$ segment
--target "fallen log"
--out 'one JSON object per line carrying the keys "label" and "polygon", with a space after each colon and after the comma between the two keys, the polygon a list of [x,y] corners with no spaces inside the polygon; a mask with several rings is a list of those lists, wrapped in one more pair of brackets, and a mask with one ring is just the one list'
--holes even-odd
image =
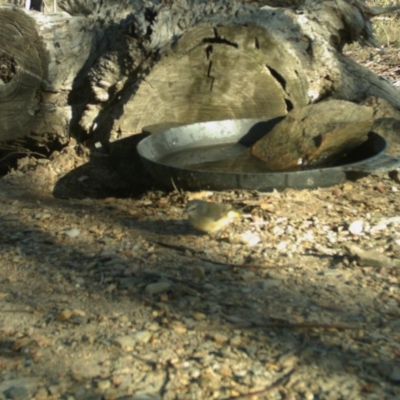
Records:
{"label": "fallen log", "polygon": [[369,18],[383,11],[369,8],[360,0],[336,0],[292,2],[296,7],[271,7],[226,0],[211,2],[207,0],[139,1],[64,0],[58,3],[63,12],[45,14],[9,5],[0,5],[0,141],[7,141],[33,135],[38,138],[52,136],[65,140],[71,134],[90,144],[100,140],[104,143],[139,133],[144,126],[162,123],[180,123],[231,118],[271,118],[285,115],[294,108],[329,98],[344,99],[358,103],[370,96],[382,98],[396,110],[400,108],[400,94],[391,84],[342,54],[343,45],[356,41],[375,45]]}

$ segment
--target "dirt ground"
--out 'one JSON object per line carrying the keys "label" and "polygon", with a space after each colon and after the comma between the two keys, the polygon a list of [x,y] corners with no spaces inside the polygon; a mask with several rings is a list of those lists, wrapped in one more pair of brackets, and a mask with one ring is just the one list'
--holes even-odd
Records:
{"label": "dirt ground", "polygon": [[[239,191],[190,193],[166,192],[152,188],[148,176],[137,182],[120,171],[109,156],[88,153],[71,139],[70,145],[46,159],[22,158],[16,167],[0,180],[0,399],[128,399],[132,400],[159,399],[400,399],[400,182],[396,173],[372,175],[329,188],[265,193]],[[199,197],[214,201],[227,201],[245,210],[245,216],[215,237],[199,234],[188,225],[183,212],[187,200]],[[397,85],[400,80],[397,52],[357,51],[357,57]]]}

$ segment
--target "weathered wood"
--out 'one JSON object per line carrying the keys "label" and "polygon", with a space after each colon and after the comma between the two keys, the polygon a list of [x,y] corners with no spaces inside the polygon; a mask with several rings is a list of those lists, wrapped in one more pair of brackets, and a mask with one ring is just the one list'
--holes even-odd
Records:
{"label": "weathered wood", "polygon": [[[158,39],[161,57],[150,70],[146,77],[136,80],[129,90],[125,84],[123,105],[115,118],[115,108],[106,103],[106,109],[94,104],[89,113],[91,117],[85,119],[86,127],[91,120],[100,121],[94,131],[95,137],[101,140],[113,132],[112,140],[138,133],[144,126],[162,123],[177,123],[241,117],[272,117],[284,115],[294,107],[315,102],[328,97],[345,99],[358,102],[370,95],[376,95],[385,99],[395,107],[400,107],[400,96],[395,88],[341,53],[344,44],[359,40],[366,43],[374,43],[370,24],[359,7],[360,2],[328,1],[322,2],[306,1],[303,10],[267,8],[260,10],[249,7],[239,8],[227,16],[224,9],[219,16],[212,15],[204,8],[198,7],[197,14],[188,8],[189,1],[175,2],[179,8],[196,17],[196,24],[192,27],[192,18],[185,18],[186,29],[179,31],[181,20],[165,18],[165,10],[160,10],[152,27],[152,36]],[[103,71],[93,75],[92,90],[98,94],[97,99],[108,98],[107,88],[99,88],[95,81],[101,81]],[[183,15],[172,6],[172,13]],[[177,37],[170,44],[172,31]]]}
{"label": "weathered wood", "polygon": [[290,109],[330,97],[360,102],[371,94],[382,98],[395,108],[400,108],[400,95],[390,84],[341,54],[344,44],[357,40],[373,44],[373,38],[368,17],[375,14],[360,0],[330,0],[318,1],[306,0],[297,8],[281,8],[263,7],[232,0],[179,0],[160,2],[156,0],[63,0],[58,3],[65,13],[43,14],[7,5],[0,6],[0,52],[3,68],[0,73],[4,84],[0,86],[0,140],[16,139],[32,132],[37,135],[50,134],[66,137],[71,134],[90,141],[107,141],[137,133],[146,125],[173,122],[177,123],[238,117],[271,117],[286,114]]}
{"label": "weathered wood", "polygon": [[304,77],[298,60],[292,56],[284,44],[277,41],[275,37],[256,25],[214,24],[199,24],[186,32],[183,38],[173,45],[154,67],[125,107],[125,111],[119,120],[119,128],[123,135],[139,131],[143,126],[167,121],[188,122],[214,120],[230,118],[246,118],[273,117],[285,115],[290,109],[306,104],[307,96],[302,84]]}
{"label": "weathered wood", "polygon": [[8,140],[17,139],[28,135],[33,132],[38,135],[51,134],[66,138],[70,133],[69,129],[72,115],[70,100],[74,84],[78,85],[86,77],[88,70],[87,63],[92,53],[91,46],[92,34],[88,32],[88,20],[82,17],[72,18],[66,13],[53,14],[49,16],[36,12],[27,12],[23,9],[13,6],[1,6],[0,11],[0,27],[1,59],[3,67],[1,71],[3,84],[0,88],[0,104],[1,108],[0,129],[0,140]]}

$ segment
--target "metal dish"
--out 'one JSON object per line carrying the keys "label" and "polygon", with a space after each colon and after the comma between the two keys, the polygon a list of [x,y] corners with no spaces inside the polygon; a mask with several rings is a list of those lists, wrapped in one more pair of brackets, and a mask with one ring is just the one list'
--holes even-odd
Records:
{"label": "metal dish", "polygon": [[[287,188],[301,189],[305,188],[328,187],[343,182],[351,176],[388,171],[400,166],[400,158],[386,155],[385,150],[387,146],[386,140],[381,136],[371,132],[368,141],[354,151],[356,161],[329,167],[318,167],[305,170],[280,172],[242,172],[214,171],[199,169],[193,169],[187,164],[195,164],[211,162],[229,157],[236,153],[240,154],[268,132],[281,118],[272,120],[262,121],[255,119],[246,119],[215,121],[178,126],[150,136],[142,140],[137,147],[138,152],[146,168],[159,183],[166,187],[171,188],[175,186],[180,189],[189,190],[219,190],[242,189],[263,191],[280,190]],[[198,149],[208,149],[199,153]],[[229,149],[229,154],[225,154],[225,149]]]}

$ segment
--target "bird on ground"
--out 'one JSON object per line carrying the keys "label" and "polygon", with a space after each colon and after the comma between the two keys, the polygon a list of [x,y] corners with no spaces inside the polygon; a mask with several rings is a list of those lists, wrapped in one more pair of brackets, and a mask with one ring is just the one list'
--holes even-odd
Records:
{"label": "bird on ground", "polygon": [[188,216],[188,220],[191,225],[198,230],[207,233],[214,233],[231,223],[237,218],[240,217],[241,213],[233,209],[232,205],[225,203],[214,203],[201,200],[190,200],[187,204],[185,211]]}

